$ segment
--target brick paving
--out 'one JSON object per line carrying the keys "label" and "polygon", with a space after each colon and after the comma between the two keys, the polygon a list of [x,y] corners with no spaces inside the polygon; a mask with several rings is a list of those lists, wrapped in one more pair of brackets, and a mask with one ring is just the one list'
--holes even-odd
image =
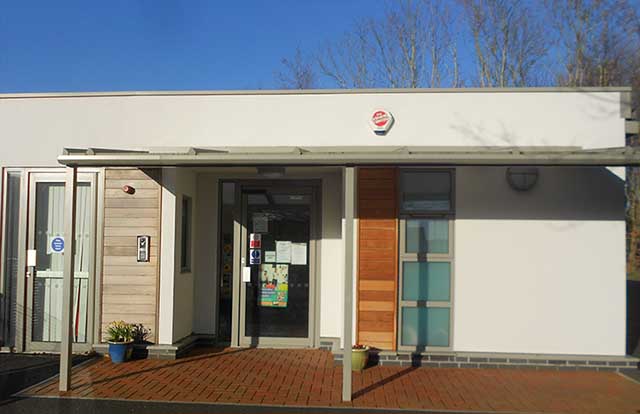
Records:
{"label": "brick paving", "polygon": [[177,361],[139,360],[117,365],[104,358],[74,369],[72,389],[69,393],[58,393],[56,380],[31,388],[26,395],[192,402],[306,406],[339,406],[449,410],[575,413],[640,413],[640,385],[616,373],[585,371],[572,372],[513,369],[489,369],[373,367],[353,376],[354,400],[349,404],[341,402],[341,367],[335,366],[331,353],[319,350],[228,349],[202,348]]}

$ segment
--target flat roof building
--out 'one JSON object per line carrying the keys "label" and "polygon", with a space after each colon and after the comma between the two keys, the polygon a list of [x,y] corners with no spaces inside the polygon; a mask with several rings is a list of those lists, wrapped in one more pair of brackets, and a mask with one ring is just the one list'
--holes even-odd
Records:
{"label": "flat roof building", "polygon": [[[104,350],[104,328],[109,322],[120,319],[150,328],[149,356],[174,357],[199,341],[233,346],[330,347],[340,359],[345,342],[368,344],[388,355],[534,354],[572,356],[625,357],[626,353],[625,167],[640,164],[640,152],[626,145],[627,135],[638,132],[630,112],[630,88],[481,89],[198,92],[140,92],[0,95],[0,166],[2,170],[1,247],[2,349],[20,351],[59,351],[69,308],[74,351]],[[65,297],[65,274],[73,267],[73,291]],[[73,264],[64,256],[75,249]]]}

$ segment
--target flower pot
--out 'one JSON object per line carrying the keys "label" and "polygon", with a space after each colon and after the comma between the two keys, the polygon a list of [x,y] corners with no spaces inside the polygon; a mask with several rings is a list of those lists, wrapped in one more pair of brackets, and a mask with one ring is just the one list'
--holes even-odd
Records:
{"label": "flower pot", "polygon": [[369,353],[369,347],[362,349],[352,349],[352,371],[362,371],[366,366],[368,361]]}
{"label": "flower pot", "polygon": [[126,361],[130,359],[133,351],[133,340],[128,342],[109,342],[109,355],[113,363],[121,363]]}

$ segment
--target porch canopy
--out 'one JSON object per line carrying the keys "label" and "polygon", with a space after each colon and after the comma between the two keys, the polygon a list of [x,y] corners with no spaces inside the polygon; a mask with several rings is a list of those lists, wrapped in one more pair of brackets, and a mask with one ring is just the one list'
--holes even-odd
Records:
{"label": "porch canopy", "polygon": [[316,165],[334,166],[345,165],[409,165],[413,164],[428,165],[483,165],[490,166],[529,165],[552,166],[631,166],[640,165],[640,148],[626,147],[587,149],[580,147],[533,146],[529,147],[483,147],[479,146],[437,147],[415,146],[301,147],[173,147],[141,149],[73,148],[65,148],[63,154],[58,157],[59,163],[69,166],[133,166],[137,167],[188,166],[228,166],[289,165],[293,166]]}
{"label": "porch canopy", "polygon": [[[503,166],[525,165],[534,166],[596,166],[607,167],[640,166],[640,149],[629,147],[594,149],[584,149],[580,147],[419,147],[415,146],[300,147],[198,147],[143,149],[66,148],[57,160],[67,167],[65,232],[69,251],[74,251],[76,186],[78,167],[106,167],[111,166],[148,167],[213,166],[343,166],[344,260],[344,350],[352,343],[353,305],[355,193],[356,185],[355,165],[425,165],[454,166],[458,165]],[[71,383],[71,349],[73,273],[73,255],[67,255],[65,262],[63,285],[63,332],[61,344],[60,391],[69,391]],[[352,395],[351,351],[343,353],[342,399],[350,402]]]}

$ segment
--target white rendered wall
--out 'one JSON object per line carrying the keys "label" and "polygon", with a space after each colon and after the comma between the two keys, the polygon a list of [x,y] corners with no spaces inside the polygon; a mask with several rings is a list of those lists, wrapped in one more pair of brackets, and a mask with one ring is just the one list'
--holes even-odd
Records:
{"label": "white rendered wall", "polygon": [[[161,248],[159,320],[159,344],[171,344],[193,333],[193,313],[194,279],[192,272],[181,272],[180,260],[182,233],[181,223],[182,207],[182,199],[184,195],[191,197],[193,217],[197,217],[197,206],[195,173],[187,169],[173,168],[164,168],[162,175],[163,184],[162,195]],[[192,231],[192,271],[194,267],[194,247],[195,237]]]}
{"label": "white rendered wall", "polygon": [[193,317],[193,329],[195,333],[212,335],[217,333],[216,314],[218,303],[218,285],[216,281],[218,271],[219,209],[218,211],[219,191],[218,181],[207,175],[197,174],[197,212],[194,229],[196,240],[194,247],[195,263],[194,278]]}
{"label": "white rendered wall", "polygon": [[[194,271],[195,262],[195,229],[197,225],[194,218],[197,217],[197,203],[196,176],[194,172],[188,169],[177,168],[176,205],[175,258],[174,304],[173,341],[175,342],[189,335],[193,332]],[[191,245],[191,256],[190,260],[191,266],[189,270],[183,272],[180,265],[181,251],[181,242],[183,237],[181,224],[182,210],[182,201],[184,196],[190,197],[192,204]]]}
{"label": "white rendered wall", "polygon": [[574,354],[625,355],[625,271],[625,247],[624,182],[604,168],[542,168],[538,185],[531,192],[519,193],[511,190],[506,183],[504,168],[481,168],[467,167],[456,169],[456,190],[454,320],[454,351]]}
{"label": "white rendered wall", "polygon": [[[540,145],[598,147],[620,146],[624,141],[624,120],[621,116],[620,92],[455,92],[271,95],[113,96],[109,97],[8,98],[0,95],[0,130],[3,140],[11,143],[10,148],[0,152],[0,166],[52,166],[65,147],[143,148],[169,146],[269,146],[418,145],[433,146]],[[368,120],[373,110],[380,107],[390,110],[395,118],[394,126],[387,136],[377,136],[370,129]]]}
{"label": "white rendered wall", "polygon": [[177,173],[176,169],[170,168],[166,168],[162,170],[161,232],[160,243],[160,265],[159,308],[158,343],[163,344],[169,344],[173,343],[174,287],[175,265],[176,209],[176,187]]}

